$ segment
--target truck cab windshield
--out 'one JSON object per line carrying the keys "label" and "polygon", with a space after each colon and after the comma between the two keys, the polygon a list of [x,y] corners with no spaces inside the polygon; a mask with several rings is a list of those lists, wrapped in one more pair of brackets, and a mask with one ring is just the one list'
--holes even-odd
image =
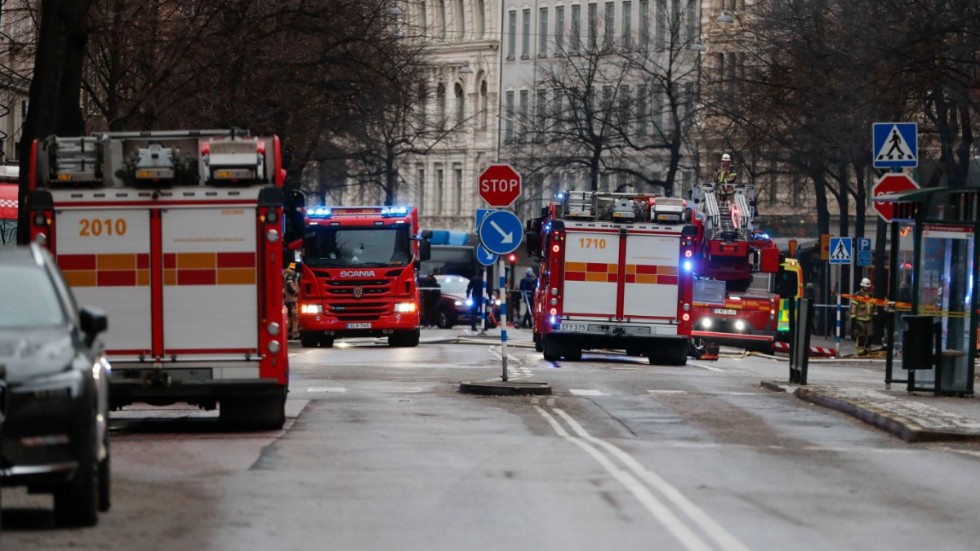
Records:
{"label": "truck cab windshield", "polygon": [[361,228],[330,226],[316,226],[306,228],[304,239],[304,249],[303,260],[306,265],[312,267],[368,267],[401,266],[407,265],[412,259],[410,244],[409,228],[405,226],[367,227]]}

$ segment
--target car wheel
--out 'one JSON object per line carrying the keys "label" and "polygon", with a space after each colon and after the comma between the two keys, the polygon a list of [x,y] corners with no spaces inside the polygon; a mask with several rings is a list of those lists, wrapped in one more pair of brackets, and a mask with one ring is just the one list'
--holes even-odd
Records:
{"label": "car wheel", "polygon": [[85,441],[92,442],[90,449],[86,450],[86,457],[81,458],[75,476],[64,486],[54,491],[54,512],[56,523],[61,526],[72,527],[84,527],[97,525],[98,520],[98,512],[100,505],[99,465],[96,448],[92,435],[95,431],[93,419],[91,428],[84,434],[79,436]]}
{"label": "car wheel", "polygon": [[452,315],[447,308],[439,308],[437,316],[437,326],[442,329],[447,329],[451,328],[454,324],[453,316]]}
{"label": "car wheel", "polygon": [[99,506],[98,508],[100,512],[108,512],[111,506],[111,464],[110,459],[108,437],[105,444],[106,452],[106,456],[103,460],[99,462],[98,469],[98,492]]}

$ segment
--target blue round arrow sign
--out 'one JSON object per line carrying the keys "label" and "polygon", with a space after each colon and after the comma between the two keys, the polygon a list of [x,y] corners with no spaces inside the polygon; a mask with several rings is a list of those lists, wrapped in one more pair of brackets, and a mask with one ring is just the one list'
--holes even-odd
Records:
{"label": "blue round arrow sign", "polygon": [[495,254],[504,255],[514,251],[519,247],[523,237],[523,226],[519,218],[508,210],[496,210],[487,214],[483,219],[478,230],[478,235],[483,246],[489,251]]}
{"label": "blue round arrow sign", "polygon": [[489,251],[481,244],[476,249],[477,258],[480,264],[484,266],[491,266],[497,261],[498,255],[495,254]]}

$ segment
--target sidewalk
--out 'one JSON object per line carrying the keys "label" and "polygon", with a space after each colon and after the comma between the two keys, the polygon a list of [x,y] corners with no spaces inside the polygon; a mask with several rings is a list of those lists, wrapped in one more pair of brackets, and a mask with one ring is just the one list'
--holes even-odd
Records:
{"label": "sidewalk", "polygon": [[[889,389],[885,383],[885,358],[864,359],[855,355],[853,342],[841,339],[839,359],[810,360],[812,366],[821,364],[842,367],[849,365],[871,367],[872,369],[836,370],[830,379],[824,377],[814,384],[812,375],[807,377],[809,384],[803,386],[782,381],[762,381],[763,386],[772,390],[789,392],[801,399],[848,414],[910,442],[945,441],[980,441],[980,399],[976,395],[965,397],[937,396],[930,392],[908,393],[906,383],[892,383]],[[813,336],[811,345],[834,348],[836,344],[835,339]],[[894,377],[904,379],[907,372],[900,369],[899,361],[894,363]]]}

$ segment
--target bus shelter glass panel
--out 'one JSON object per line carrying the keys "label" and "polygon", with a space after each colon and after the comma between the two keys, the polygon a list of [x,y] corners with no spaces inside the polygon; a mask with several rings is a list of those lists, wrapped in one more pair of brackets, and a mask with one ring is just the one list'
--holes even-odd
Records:
{"label": "bus shelter glass panel", "polygon": [[[908,330],[902,317],[912,313],[913,288],[915,290],[915,238],[914,223],[900,224],[897,232],[898,240],[895,287],[890,299],[895,302],[893,310],[893,344],[890,348],[893,368],[902,369],[903,363],[901,359],[904,332]],[[896,382],[907,382],[908,371],[903,370],[897,373]]]}
{"label": "bus shelter glass panel", "polygon": [[919,389],[932,389],[938,392],[960,393],[972,392],[971,340],[970,329],[974,266],[974,227],[942,224],[923,224],[919,276],[917,284],[918,314],[934,317],[940,323],[940,363],[938,377],[934,370],[915,370],[915,386]]}

